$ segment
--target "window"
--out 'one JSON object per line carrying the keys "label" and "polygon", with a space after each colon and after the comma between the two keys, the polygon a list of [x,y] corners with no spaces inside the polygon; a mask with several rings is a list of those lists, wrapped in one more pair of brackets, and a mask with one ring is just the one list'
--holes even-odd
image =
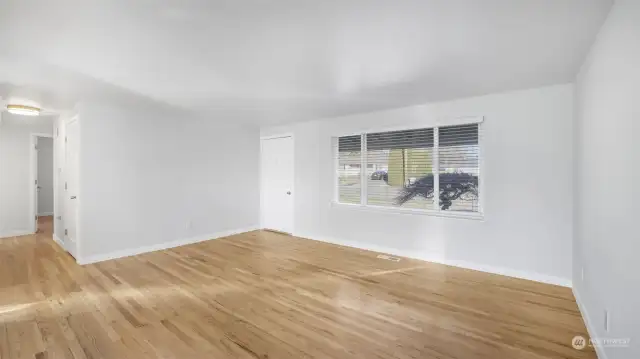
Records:
{"label": "window", "polygon": [[425,209],[433,209],[433,197],[413,196],[405,201],[398,200],[402,197],[404,189],[409,188],[420,179],[433,174],[434,129],[420,129],[415,130],[373,133],[364,135],[366,142],[366,158],[367,164],[373,164],[375,168],[366,174],[367,198],[367,205],[390,206]]}
{"label": "window", "polygon": [[446,127],[439,128],[438,156],[439,160],[439,184],[440,194],[439,203],[442,210],[473,212],[478,212],[479,155],[478,124]]}
{"label": "window", "polygon": [[362,134],[337,138],[337,201],[341,203],[383,207],[474,213],[480,212],[479,201],[479,123],[463,125]]}
{"label": "window", "polygon": [[361,143],[362,139],[360,135],[355,136],[350,136],[340,137],[338,143],[338,174],[339,202],[344,203],[357,204],[361,203],[361,188],[362,183],[361,178]]}

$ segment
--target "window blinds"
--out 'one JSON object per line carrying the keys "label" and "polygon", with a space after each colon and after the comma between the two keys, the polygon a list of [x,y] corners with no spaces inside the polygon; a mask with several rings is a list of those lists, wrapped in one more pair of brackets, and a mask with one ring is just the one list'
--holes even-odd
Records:
{"label": "window blinds", "polygon": [[423,129],[375,133],[364,135],[366,143],[366,157],[367,169],[366,176],[367,199],[366,204],[372,205],[428,209],[433,209],[433,198],[427,198],[423,196],[417,196],[406,202],[402,203],[397,200],[404,188],[416,184],[420,178],[433,174],[434,128]]}
{"label": "window blinds", "polygon": [[338,201],[342,203],[357,204],[361,204],[361,191],[362,187],[361,166],[362,159],[361,155],[362,145],[362,135],[349,136],[339,137],[338,146],[337,168],[338,185]]}
{"label": "window blinds", "polygon": [[478,202],[479,196],[478,185],[480,171],[479,166],[479,124],[444,127],[439,128],[438,152],[439,174],[438,178],[440,193],[440,209],[451,211],[478,212],[479,208]]}
{"label": "window blinds", "polygon": [[379,132],[339,137],[337,143],[337,200],[341,203],[388,207],[397,207],[440,211],[479,212],[479,176],[480,172],[479,123],[397,131]]}

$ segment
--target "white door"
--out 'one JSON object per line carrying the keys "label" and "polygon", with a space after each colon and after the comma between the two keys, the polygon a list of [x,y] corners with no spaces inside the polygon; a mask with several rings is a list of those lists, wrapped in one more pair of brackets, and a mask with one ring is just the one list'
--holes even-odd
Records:
{"label": "white door", "polygon": [[65,154],[65,167],[64,167],[66,186],[64,201],[64,208],[65,212],[64,217],[65,235],[64,239],[65,249],[77,259],[77,221],[78,189],[78,167],[79,141],[78,120],[74,120],[66,125]]}
{"label": "white door", "polygon": [[293,183],[294,179],[293,164],[294,157],[293,152],[293,137],[280,137],[282,138],[265,139],[261,139],[261,210],[262,228],[288,233],[293,233]]}
{"label": "white door", "polygon": [[39,232],[38,219],[38,215],[39,195],[40,187],[38,181],[38,167],[39,161],[38,142],[38,138],[36,135],[33,139],[34,142],[35,160],[33,164],[34,182],[33,180],[34,187],[33,189],[35,193],[34,196],[34,209],[33,213],[34,215],[33,219],[35,220],[34,227],[34,232]]}

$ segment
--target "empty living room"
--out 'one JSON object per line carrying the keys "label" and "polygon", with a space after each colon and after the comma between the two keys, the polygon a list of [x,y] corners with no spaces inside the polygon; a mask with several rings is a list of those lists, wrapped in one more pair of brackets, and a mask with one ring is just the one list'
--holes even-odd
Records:
{"label": "empty living room", "polygon": [[0,359],[226,359],[348,358],[375,359],[640,359],[640,238],[637,224],[640,214],[640,0],[631,0],[55,0],[0,0]]}

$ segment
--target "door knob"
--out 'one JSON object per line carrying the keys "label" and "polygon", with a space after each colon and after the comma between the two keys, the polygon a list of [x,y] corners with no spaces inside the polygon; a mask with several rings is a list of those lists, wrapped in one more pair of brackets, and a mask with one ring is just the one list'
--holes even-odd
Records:
{"label": "door knob", "polygon": [[291,191],[287,191],[287,195],[291,195]]}
{"label": "door knob", "polygon": [[77,198],[75,197],[77,196],[71,196],[70,199],[72,199],[72,200]]}

